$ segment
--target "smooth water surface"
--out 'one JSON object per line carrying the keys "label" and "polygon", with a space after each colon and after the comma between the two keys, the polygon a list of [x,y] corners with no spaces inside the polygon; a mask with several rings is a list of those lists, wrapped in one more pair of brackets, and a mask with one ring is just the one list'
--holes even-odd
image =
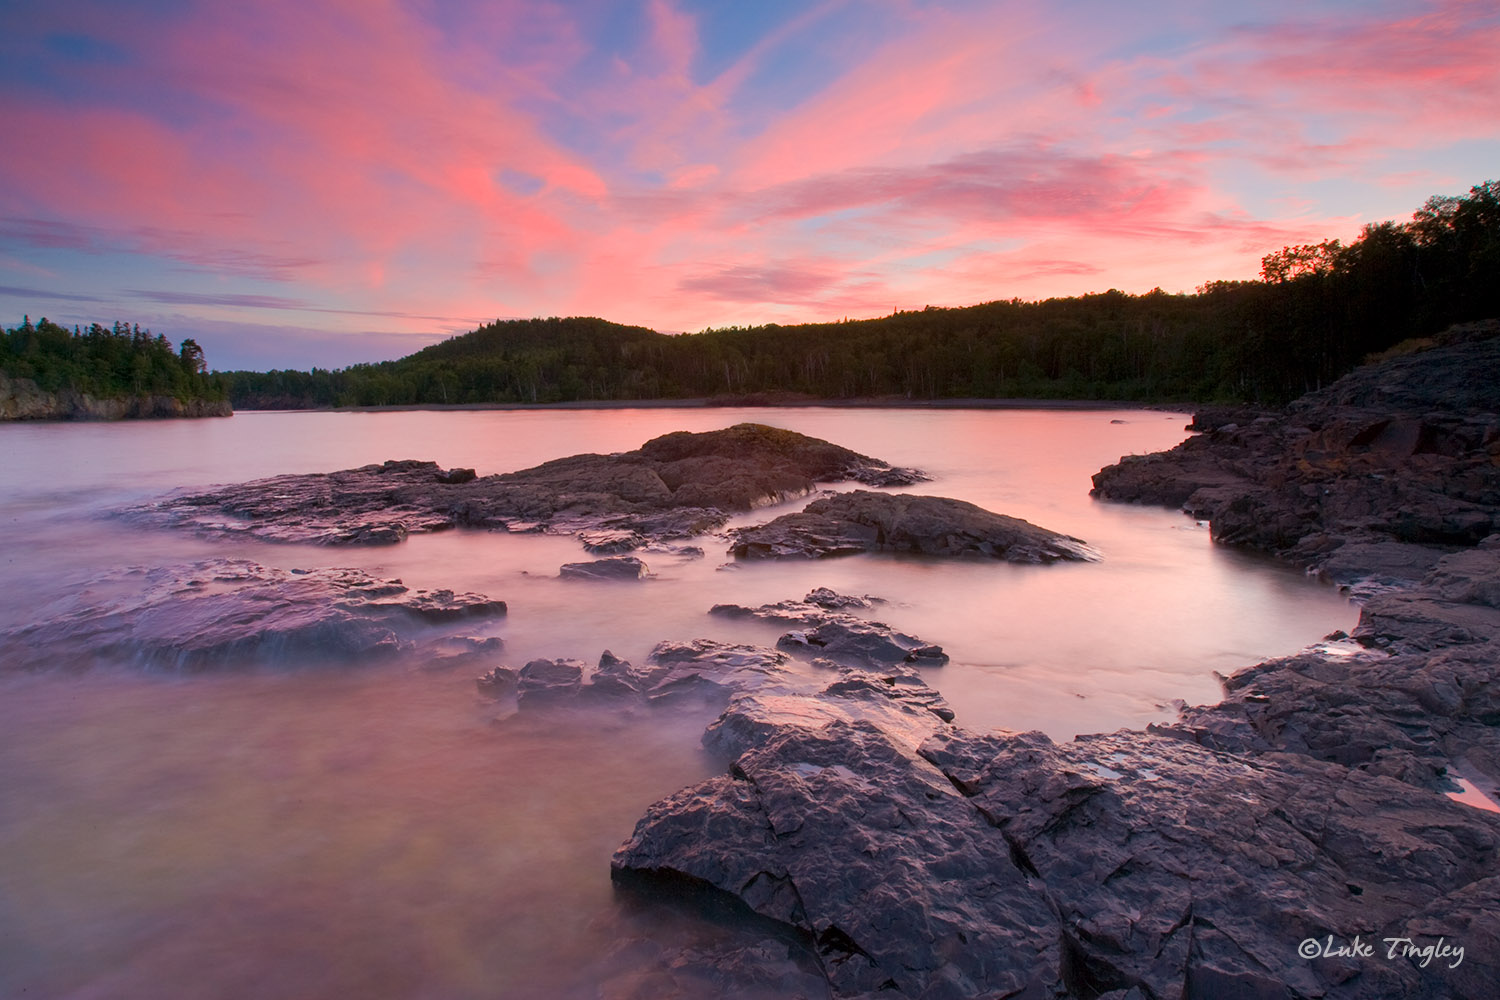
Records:
{"label": "smooth water surface", "polygon": [[[1281,566],[1212,547],[1205,528],[1176,512],[1099,503],[1088,498],[1090,474],[1124,454],[1161,450],[1183,439],[1184,415],[1151,411],[860,410],[849,409],[243,413],[226,420],[0,426],[1,630],[29,622],[103,572],[229,555],[280,567],[355,566],[420,587],[478,591],[507,601],[504,664],[567,656],[594,662],[604,648],[638,663],[658,640],[702,637],[774,644],[777,627],[707,616],[713,603],[755,604],[800,596],[816,586],[887,599],[877,616],[948,651],[951,663],[924,671],[970,728],[1042,729],[1057,739],[1170,719],[1173,701],[1217,701],[1219,673],[1301,648],[1357,617],[1343,597]],[[63,649],[55,672],[0,676],[0,997],[587,997],[653,953],[639,942],[664,933],[658,916],[627,911],[611,893],[607,860],[650,802],[724,768],[699,748],[702,714],[627,720],[589,714],[543,719],[508,717],[476,694],[471,672],[428,670],[418,661],[339,669],[276,663],[231,675],[180,677],[121,668],[75,671]],[[501,473],[580,451],[625,451],[662,432],[719,428],[747,419],[799,430],[933,475],[913,491],[956,497],[1088,540],[1103,562],[1037,567],[868,555],[820,562],[729,562],[722,538],[700,538],[706,559],[646,555],[655,577],[633,585],[558,581],[558,565],[588,557],[572,538],[464,531],[413,537],[393,548],[323,548],[218,540],[133,527],[108,513],[175,488],[413,458]],[[766,520],[788,508],[754,512],[735,523]]]}

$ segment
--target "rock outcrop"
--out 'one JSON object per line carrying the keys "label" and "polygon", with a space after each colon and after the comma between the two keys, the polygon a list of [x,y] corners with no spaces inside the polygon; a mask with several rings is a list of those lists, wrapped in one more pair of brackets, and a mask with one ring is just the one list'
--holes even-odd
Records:
{"label": "rock outcrop", "polygon": [[[1500,611],[1481,584],[1500,569],[1500,543],[1485,547],[1445,558],[1420,586],[1377,594],[1364,606],[1352,640],[1332,655],[1318,650],[1264,663],[1238,672],[1226,680],[1226,700],[1213,707],[1185,709],[1177,723],[1152,728],[1221,751],[1250,754],[1282,749],[1437,791],[1456,792],[1455,776],[1462,776],[1500,802]],[[1454,582],[1461,566],[1479,586]]]}
{"label": "rock outcrop", "polygon": [[11,669],[47,669],[58,663],[122,662],[161,669],[197,671],[241,666],[365,662],[392,654],[430,647],[434,659],[456,663],[495,651],[499,640],[457,636],[456,631],[506,614],[506,603],[475,594],[408,589],[400,580],[379,580],[358,569],[279,570],[244,560],[222,559],[143,570],[125,570],[113,579],[95,581],[34,624],[0,634],[0,663]]}
{"label": "rock outcrop", "polygon": [[732,553],[738,558],[815,558],[879,551],[951,557],[992,558],[1021,563],[1048,563],[1065,560],[1086,561],[1098,558],[1083,541],[1042,528],[1023,520],[991,512],[970,503],[949,498],[856,491],[819,498],[800,512],[785,515],[765,524],[733,530]]}
{"label": "rock outcrop", "polygon": [[[1105,499],[1178,506],[1209,523],[1215,541],[1262,550],[1321,570],[1337,584],[1398,585],[1420,579],[1442,555],[1473,545],[1500,529],[1500,337],[1500,324],[1452,332],[1444,346],[1363,367],[1277,413],[1206,413],[1194,422],[1206,431],[1163,454],[1128,457],[1094,475],[1094,495]],[[1489,332],[1490,339],[1466,339]]]}
{"label": "rock outcrop", "polygon": [[399,542],[409,533],[436,531],[460,526],[582,535],[592,551],[620,553],[657,541],[701,534],[722,526],[730,514],[805,495],[819,482],[853,481],[885,485],[917,483],[924,476],[805,435],[757,424],[744,424],[701,434],[678,432],[653,439],[635,451],[612,455],[576,455],[517,472],[470,479],[466,470],[442,470],[433,462],[395,461],[327,474],[283,476],[208,490],[181,493],[131,511],[133,517],[214,534],[245,534],[266,540],[320,544],[378,544]]}

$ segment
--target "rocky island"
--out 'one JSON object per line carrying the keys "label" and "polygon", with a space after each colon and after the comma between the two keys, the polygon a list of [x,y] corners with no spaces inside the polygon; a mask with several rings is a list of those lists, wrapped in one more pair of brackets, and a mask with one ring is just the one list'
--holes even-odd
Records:
{"label": "rocky island", "polygon": [[744,424],[701,434],[678,432],[655,438],[633,452],[576,455],[515,472],[477,477],[472,469],[442,470],[430,461],[395,461],[327,474],[285,476],[179,495],[137,509],[132,514],[148,522],[181,526],[214,535],[246,534],[264,540],[319,544],[389,544],[415,533],[466,527],[579,535],[588,550],[601,553],[623,553],[655,541],[688,537],[720,528],[731,515],[806,495],[819,483],[850,481],[879,486],[908,485],[926,479],[918,470],[902,469],[815,438],[759,424]]}

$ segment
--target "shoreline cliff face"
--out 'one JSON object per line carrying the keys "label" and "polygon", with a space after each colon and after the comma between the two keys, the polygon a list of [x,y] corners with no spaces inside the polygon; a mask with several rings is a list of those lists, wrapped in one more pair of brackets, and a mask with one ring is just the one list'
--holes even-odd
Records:
{"label": "shoreline cliff face", "polygon": [[102,398],[70,391],[48,392],[42,390],[30,379],[12,378],[0,371],[0,421],[62,420],[67,421],[174,418],[227,417],[234,413],[229,400],[192,399],[183,401],[171,396],[154,395]]}

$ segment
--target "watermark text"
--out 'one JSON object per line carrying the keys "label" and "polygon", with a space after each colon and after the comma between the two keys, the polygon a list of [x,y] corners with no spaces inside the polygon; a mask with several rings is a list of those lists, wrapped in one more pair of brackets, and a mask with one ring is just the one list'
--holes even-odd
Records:
{"label": "watermark text", "polygon": [[1409,960],[1421,968],[1427,968],[1434,960],[1444,964],[1450,969],[1455,969],[1463,962],[1465,951],[1463,946],[1449,942],[1443,936],[1435,940],[1404,937],[1388,937],[1366,943],[1359,934],[1347,941],[1337,941],[1330,933],[1324,938],[1306,938],[1298,946],[1298,956],[1310,960],[1320,958],[1351,958],[1368,959],[1378,957],[1385,960]]}

